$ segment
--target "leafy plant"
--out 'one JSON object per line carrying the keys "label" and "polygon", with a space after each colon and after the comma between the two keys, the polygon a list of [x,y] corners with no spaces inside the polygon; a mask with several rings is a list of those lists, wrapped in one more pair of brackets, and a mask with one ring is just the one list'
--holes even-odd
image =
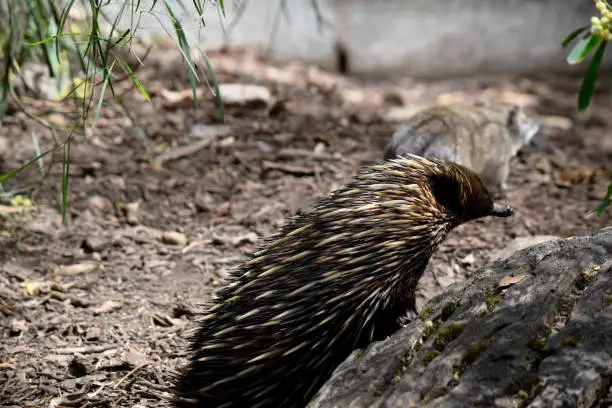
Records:
{"label": "leafy plant", "polygon": [[[595,0],[594,2],[602,17],[592,16],[590,25],[586,25],[575,30],[566,37],[561,44],[566,49],[574,40],[579,39],[567,56],[567,62],[572,65],[581,63],[589,54],[594,53],[586,70],[578,94],[577,107],[579,112],[584,112],[590,105],[594,92],[595,86],[599,73],[600,66],[608,43],[612,38],[612,8],[606,0]],[[612,203],[612,183],[608,185],[607,192],[600,205],[596,208],[596,212],[600,214]]]}
{"label": "leafy plant", "polygon": [[[138,125],[112,84],[119,79],[129,79],[146,100],[151,101],[144,85],[138,80],[135,66],[127,61],[133,46],[140,41],[136,35],[142,15],[149,14],[154,16],[180,51],[186,64],[194,97],[194,105],[197,106],[196,87],[199,80],[198,70],[216,96],[222,121],[224,112],[218,85],[210,63],[202,50],[190,44],[182,26],[171,6],[165,1],[154,0],[148,7],[141,1],[125,0],[112,20],[103,9],[110,2],[97,0],[67,0],[64,6],[54,0],[14,0],[0,3],[0,97],[0,127],[10,105],[26,114],[49,130],[54,140],[52,148],[41,152],[36,141],[37,152],[35,157],[20,167],[0,175],[0,183],[16,175],[32,164],[37,163],[42,166],[44,156],[51,155],[49,167],[55,162],[57,152],[61,149],[62,171],[61,203],[62,219],[66,223],[70,162],[70,146],[73,136],[80,134],[87,139],[87,120],[93,116],[91,126],[95,127],[104,101],[109,99],[119,104],[137,127]],[[23,86],[27,82],[22,77],[24,65],[30,63],[44,64],[50,77],[55,79],[57,95],[56,99],[73,103],[79,118],[67,128],[61,129],[45,120],[31,115],[22,100]],[[205,0],[192,0],[200,27],[204,25]],[[167,31],[157,15],[164,11],[172,23],[172,29]],[[118,29],[118,22],[129,12],[130,28],[123,30]],[[219,0],[214,3],[220,19],[225,15],[224,0]],[[197,51],[204,64],[194,64],[193,50]],[[93,93],[97,88],[99,96],[95,102]],[[179,5],[185,10],[183,2],[179,0]]]}

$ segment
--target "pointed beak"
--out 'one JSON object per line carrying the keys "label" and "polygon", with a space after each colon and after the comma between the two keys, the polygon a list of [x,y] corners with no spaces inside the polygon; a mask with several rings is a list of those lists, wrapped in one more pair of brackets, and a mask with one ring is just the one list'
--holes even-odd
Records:
{"label": "pointed beak", "polygon": [[498,203],[494,203],[493,208],[490,214],[491,216],[502,217],[508,217],[513,215],[514,213],[514,208],[508,205]]}

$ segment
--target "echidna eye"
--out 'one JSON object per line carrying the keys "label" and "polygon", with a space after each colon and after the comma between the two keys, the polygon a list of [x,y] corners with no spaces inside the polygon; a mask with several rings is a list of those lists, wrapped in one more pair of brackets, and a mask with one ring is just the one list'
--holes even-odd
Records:
{"label": "echidna eye", "polygon": [[458,181],[449,177],[440,175],[435,175],[430,177],[430,184],[432,192],[437,202],[445,208],[450,213],[459,217],[463,212],[463,206],[461,202],[461,189]]}

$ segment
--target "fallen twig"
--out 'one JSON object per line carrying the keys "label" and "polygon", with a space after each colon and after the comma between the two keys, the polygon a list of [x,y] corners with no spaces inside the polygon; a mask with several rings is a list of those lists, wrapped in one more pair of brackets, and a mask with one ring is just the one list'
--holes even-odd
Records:
{"label": "fallen twig", "polygon": [[76,353],[84,354],[101,353],[110,350],[118,348],[118,346],[109,344],[108,345],[92,346],[72,347],[60,348],[56,350],[56,354],[78,354]]}
{"label": "fallen twig", "polygon": [[263,166],[264,170],[278,170],[290,174],[303,176],[308,175],[315,175],[315,170],[311,168],[307,168],[305,167],[286,164],[272,162],[268,161],[264,161]]}
{"label": "fallen twig", "polygon": [[147,362],[144,363],[139,365],[130,371],[115,384],[113,388],[114,389],[116,390],[119,386],[122,383],[135,373],[143,368],[152,364],[153,363]]}

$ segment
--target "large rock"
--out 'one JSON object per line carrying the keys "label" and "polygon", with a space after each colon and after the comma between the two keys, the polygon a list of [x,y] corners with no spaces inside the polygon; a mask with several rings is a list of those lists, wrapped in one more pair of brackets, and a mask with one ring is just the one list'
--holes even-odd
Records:
{"label": "large rock", "polygon": [[522,249],[553,240],[559,240],[563,238],[551,235],[535,235],[531,236],[518,237],[509,242],[504,248],[498,250],[493,252],[489,257],[489,262],[500,260],[504,260],[508,258],[518,251]]}
{"label": "large rock", "polygon": [[431,300],[421,312],[422,320],[415,321],[384,341],[371,344],[367,349],[355,351],[334,373],[310,404],[308,408],[413,407],[612,407],[612,227],[583,237],[547,242],[521,250],[505,260],[499,260],[483,268],[461,284],[450,287],[447,291]]}

